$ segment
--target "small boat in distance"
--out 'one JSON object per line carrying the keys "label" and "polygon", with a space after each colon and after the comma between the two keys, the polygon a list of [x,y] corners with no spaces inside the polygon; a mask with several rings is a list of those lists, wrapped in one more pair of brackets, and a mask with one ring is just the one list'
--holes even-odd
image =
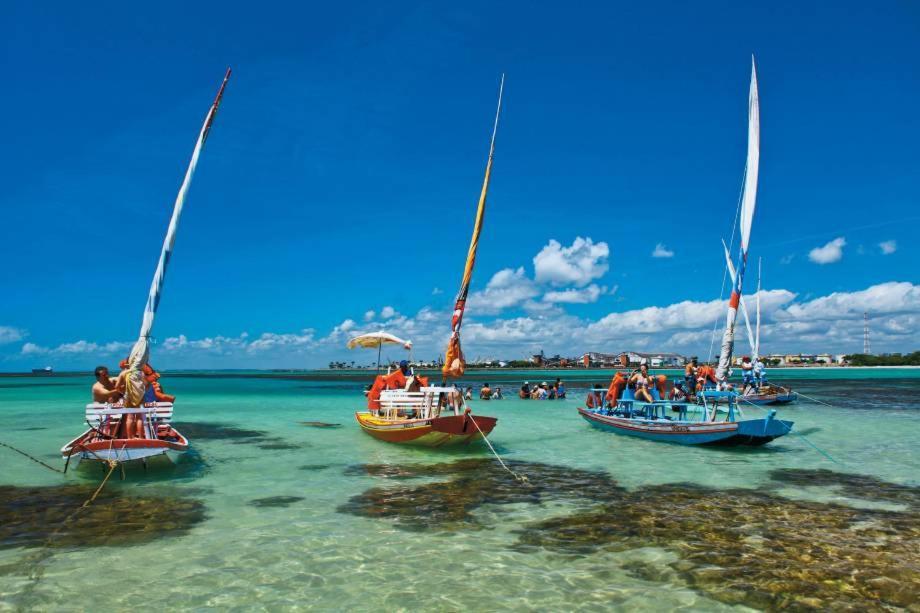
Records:
{"label": "small boat in distance", "polygon": [[[458,389],[446,386],[448,377],[460,378],[465,368],[459,334],[481,234],[494,154],[496,134],[500,115],[504,75],[500,83],[497,107],[484,179],[477,208],[473,231],[463,275],[452,316],[451,334],[446,353],[441,386],[430,386],[427,378],[415,375],[404,360],[394,372],[377,376],[374,384],[367,392],[368,410],[356,412],[355,417],[363,431],[381,441],[436,447],[471,443],[489,436],[497,422],[497,418],[474,415],[469,407],[461,408],[463,401]],[[411,349],[411,343],[384,333],[360,335],[349,341],[349,346],[377,347],[378,351],[378,369],[381,343],[402,343],[407,349]]]}
{"label": "small boat in distance", "polygon": [[53,369],[51,366],[47,366],[43,368],[32,368],[32,375],[40,375],[49,376],[53,374]]}
{"label": "small boat in distance", "polygon": [[145,467],[153,460],[174,461],[189,448],[189,440],[169,425],[173,412],[173,402],[158,402],[159,393],[156,381],[160,376],[148,365],[149,341],[175,239],[178,223],[201,152],[215,117],[231,72],[228,68],[218,92],[206,116],[175,203],[145,307],[139,337],[125,362],[124,397],[117,405],[94,403],[86,406],[85,420],[89,429],[65,445],[60,451],[65,462],[65,472],[71,464],[96,465],[114,462],[123,463],[142,463]]}
{"label": "small boat in distance", "polygon": [[[616,374],[604,402],[590,403],[592,407],[578,409],[580,415],[596,428],[645,439],[689,445],[762,445],[790,432],[794,423],[776,419],[776,410],[770,410],[765,418],[745,419],[739,403],[743,397],[730,386],[728,378],[734,344],[734,333],[739,307],[742,303],[742,287],[755,208],[759,168],[759,104],[755,66],[752,59],[752,67],[749,100],[748,148],[744,187],[739,213],[741,237],[737,268],[733,263],[726,246],[727,267],[732,280],[732,293],[729,301],[719,360],[714,377],[717,389],[703,389],[696,394],[700,407],[690,404],[683,393],[680,400],[665,400],[664,376],[653,377],[645,370],[634,377]],[[640,388],[642,392],[629,388],[630,382]]]}

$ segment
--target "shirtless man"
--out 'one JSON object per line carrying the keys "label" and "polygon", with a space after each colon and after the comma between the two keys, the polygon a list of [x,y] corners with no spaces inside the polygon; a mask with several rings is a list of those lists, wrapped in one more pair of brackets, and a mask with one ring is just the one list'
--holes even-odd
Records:
{"label": "shirtless man", "polygon": [[114,403],[121,399],[123,394],[120,390],[116,389],[116,380],[110,377],[107,367],[103,366],[98,366],[94,372],[96,380],[92,387],[92,396],[94,402],[105,404],[108,403]]}

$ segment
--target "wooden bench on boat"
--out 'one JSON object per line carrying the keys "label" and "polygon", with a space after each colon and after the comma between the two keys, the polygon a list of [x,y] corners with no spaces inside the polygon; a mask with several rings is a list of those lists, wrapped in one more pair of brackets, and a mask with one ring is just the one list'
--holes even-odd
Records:
{"label": "wooden bench on boat", "polygon": [[460,390],[450,387],[423,387],[417,392],[411,392],[403,390],[381,390],[379,416],[385,419],[395,420],[409,416],[420,419],[427,419],[437,415],[440,395]]}

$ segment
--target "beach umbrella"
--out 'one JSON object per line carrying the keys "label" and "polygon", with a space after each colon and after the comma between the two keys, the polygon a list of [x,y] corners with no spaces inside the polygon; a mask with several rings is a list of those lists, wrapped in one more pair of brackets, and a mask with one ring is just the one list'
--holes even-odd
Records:
{"label": "beach umbrella", "polygon": [[389,333],[380,331],[364,334],[354,337],[347,342],[347,348],[351,349],[358,348],[377,348],[378,352],[377,367],[379,372],[381,349],[384,344],[402,345],[407,350],[411,350],[412,346],[411,341],[401,339]]}

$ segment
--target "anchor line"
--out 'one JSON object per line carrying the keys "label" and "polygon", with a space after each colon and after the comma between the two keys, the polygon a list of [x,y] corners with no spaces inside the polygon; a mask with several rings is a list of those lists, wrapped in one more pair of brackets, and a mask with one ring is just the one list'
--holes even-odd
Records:
{"label": "anchor line", "polygon": [[[809,440],[806,436],[793,430],[792,427],[787,426],[780,420],[777,422],[786,429],[787,433],[795,434],[803,440],[822,455],[831,461],[836,464],[843,465],[843,463],[837,460],[828,453]],[[756,408],[768,412],[764,408],[743,398],[743,396],[738,396],[742,401]]]}
{"label": "anchor line", "polygon": [[509,468],[504,462],[491,443],[481,429],[472,414],[469,414],[468,416],[482,436],[482,437],[495,457],[503,468],[511,474],[519,483],[524,484],[529,483],[529,479],[524,475],[517,473]]}
{"label": "anchor line", "polygon": [[0,441],[0,446],[2,446],[12,450],[43,466],[53,471],[60,473],[65,473],[60,469],[56,468],[33,456],[32,455],[4,442]]}

